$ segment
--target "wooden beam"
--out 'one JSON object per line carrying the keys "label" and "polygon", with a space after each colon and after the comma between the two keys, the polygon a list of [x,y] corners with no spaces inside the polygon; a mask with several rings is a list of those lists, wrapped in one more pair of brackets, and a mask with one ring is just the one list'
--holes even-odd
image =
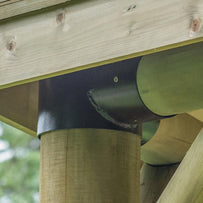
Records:
{"label": "wooden beam", "polygon": [[0,0],[0,20],[7,19],[7,18],[15,16],[33,11],[48,7],[53,6],[58,4],[63,3],[70,1],[71,0],[37,0],[39,1],[33,0]]}
{"label": "wooden beam", "polygon": [[45,133],[41,136],[40,159],[40,203],[81,203],[105,203],[109,202],[130,203],[139,203],[140,193],[140,137],[134,134],[120,131],[100,129],[70,129],[68,130],[61,130],[53,132]]}
{"label": "wooden beam", "polygon": [[142,168],[141,171],[141,182],[140,180],[141,188],[140,186],[141,194],[141,203],[153,203],[157,202],[158,199],[170,180],[179,165],[179,164],[170,165],[166,166],[152,166],[145,163]]}
{"label": "wooden beam", "polygon": [[197,42],[203,41],[203,31],[202,27],[203,11],[203,1],[177,0],[166,1],[158,0],[150,0],[144,1],[124,0],[95,0],[93,1],[82,1],[74,2],[62,7],[36,15],[4,22],[0,24],[0,47],[1,53],[0,58],[1,62],[0,67],[0,88],[3,88],[71,72],[121,60],[173,48]]}
{"label": "wooden beam", "polygon": [[37,125],[38,115],[38,82],[34,82],[25,85],[21,85],[1,90],[0,93],[0,120],[27,133],[31,135],[36,136]]}
{"label": "wooden beam", "polygon": [[158,203],[166,203],[170,202],[177,203],[199,203],[203,202],[203,146],[203,129],[202,129],[187,153],[171,180],[162,194],[158,201]]}
{"label": "wooden beam", "polygon": [[203,126],[203,123],[197,120],[191,116],[187,114],[183,114],[173,117],[161,120],[159,127],[157,131],[150,141],[143,145],[141,149],[141,158],[143,161],[152,165],[164,165],[176,163],[180,162],[183,158],[198,134],[200,130]]}
{"label": "wooden beam", "polygon": [[199,43],[192,46],[187,46],[172,50],[165,51],[160,53],[153,54],[143,57],[140,62],[137,75],[138,87],[139,92],[142,99],[146,106],[153,112],[159,115],[167,116],[170,115],[174,115],[199,109],[203,108],[203,79],[202,81],[203,73],[203,43]]}

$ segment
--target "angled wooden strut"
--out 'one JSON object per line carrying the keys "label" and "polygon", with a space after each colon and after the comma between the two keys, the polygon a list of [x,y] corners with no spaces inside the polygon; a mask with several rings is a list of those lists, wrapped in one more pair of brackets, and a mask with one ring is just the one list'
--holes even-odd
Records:
{"label": "angled wooden strut", "polygon": [[29,134],[33,136],[36,136],[38,111],[38,97],[39,91],[38,82],[35,82],[24,85],[17,86],[1,90],[0,93],[0,120],[8,124]]}
{"label": "angled wooden strut", "polygon": [[187,114],[182,114],[174,117],[168,118],[161,121],[159,127],[156,132],[154,136],[147,143],[142,146],[141,151],[141,158],[143,161],[152,165],[165,165],[180,162],[183,158],[198,134],[201,128],[203,128],[203,123],[200,121]]}
{"label": "angled wooden strut", "polygon": [[170,202],[177,203],[199,203],[203,202],[203,146],[203,129],[202,129],[184,158],[174,175],[164,191],[158,201],[158,203],[166,203]]}

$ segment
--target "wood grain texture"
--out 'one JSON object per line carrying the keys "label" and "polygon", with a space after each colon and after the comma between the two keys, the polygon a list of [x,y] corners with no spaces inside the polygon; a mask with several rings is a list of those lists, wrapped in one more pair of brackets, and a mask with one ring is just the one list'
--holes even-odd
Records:
{"label": "wood grain texture", "polygon": [[36,136],[37,123],[38,117],[38,91],[39,89],[38,82],[34,82],[25,85],[21,85],[1,90],[0,93],[0,120],[27,133],[31,135]]}
{"label": "wood grain texture", "polygon": [[7,19],[7,18],[15,16],[33,11],[48,7],[53,6],[58,4],[63,3],[70,1],[71,0],[37,0],[39,1],[33,0],[1,0],[0,3],[0,20]]}
{"label": "wood grain texture", "polygon": [[40,203],[96,203],[112,203],[116,202],[123,203],[139,203],[140,171],[140,137],[134,134],[120,131],[93,129],[72,129],[46,133],[41,138],[41,150],[40,193]]}
{"label": "wood grain texture", "polygon": [[145,163],[142,168],[141,171],[141,183],[140,181],[141,187],[140,186],[141,194],[141,203],[156,203],[158,199],[170,180],[179,165],[179,164],[164,166],[151,166]]}
{"label": "wood grain texture", "polygon": [[202,26],[203,12],[203,1],[181,0],[183,1],[175,0],[168,1],[156,0],[139,1],[129,0],[124,1],[122,0],[95,0],[93,1],[82,1],[71,3],[67,6],[62,8],[36,15],[6,22],[0,25],[0,48],[1,52],[0,57],[1,62],[0,67],[0,88],[11,86],[67,73],[129,58],[189,44],[203,40],[203,30]]}
{"label": "wood grain texture", "polygon": [[158,203],[166,203],[170,202],[177,203],[199,203],[203,202],[203,146],[203,129],[202,129],[187,153],[171,180],[162,194],[158,201]]}
{"label": "wood grain texture", "polygon": [[176,49],[166,51],[159,53],[149,55],[142,58],[140,62],[137,75],[138,87],[139,92],[142,99],[146,106],[153,112],[159,115],[167,116],[169,115],[173,115],[200,109],[203,108],[203,50],[203,43],[199,43],[197,44],[183,47]]}
{"label": "wood grain texture", "polygon": [[180,162],[184,157],[187,151],[188,150],[203,126],[203,123],[199,121],[191,116],[187,114],[183,114],[173,117],[161,120],[159,127],[157,131],[150,141],[143,145],[141,149],[141,158],[143,161],[152,165],[164,165],[176,163]]}
{"label": "wood grain texture", "polygon": [[203,109],[201,109],[191,112],[188,113],[188,114],[197,119],[201,121],[202,123],[203,121]]}

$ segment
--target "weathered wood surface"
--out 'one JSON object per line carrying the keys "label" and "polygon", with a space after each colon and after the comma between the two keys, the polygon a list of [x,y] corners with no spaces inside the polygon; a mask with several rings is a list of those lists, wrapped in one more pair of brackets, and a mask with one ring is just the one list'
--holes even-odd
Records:
{"label": "weathered wood surface", "polygon": [[203,123],[198,120],[187,114],[183,114],[173,117],[161,120],[159,127],[157,131],[150,141],[143,145],[141,149],[141,159],[145,162],[154,165],[164,165],[168,164],[177,163],[181,161],[184,157],[187,151],[188,150],[203,126]]}
{"label": "weathered wood surface", "polygon": [[58,4],[63,3],[70,1],[70,0],[31,0],[0,0],[0,20],[7,19],[7,18],[15,16],[33,11],[48,7],[53,6]]}
{"label": "weathered wood surface", "polygon": [[123,203],[140,203],[139,199],[140,193],[140,137],[134,134],[120,131],[92,129],[72,129],[53,132],[43,134],[41,138],[40,185],[40,203],[82,203],[112,203],[116,202]]}
{"label": "weathered wood surface", "polygon": [[178,114],[195,110],[203,108],[203,43],[198,43],[191,46],[187,46],[176,49],[166,51],[145,56],[140,61],[137,75],[138,87],[139,92],[142,99],[146,106],[153,112],[159,115],[165,116]]}
{"label": "weathered wood surface", "polygon": [[203,40],[203,31],[202,27],[203,11],[203,1],[179,0],[164,1],[160,0],[149,0],[145,1],[123,0],[96,0],[92,1],[80,1],[76,3],[74,1],[63,8],[45,12],[40,14],[1,23],[0,26],[0,48],[1,52],[0,57],[0,88],[6,88],[6,87],[50,77],[78,70],[94,67],[98,65],[155,52],[197,42]]}
{"label": "weathered wood surface", "polygon": [[158,203],[167,203],[171,202],[176,203],[202,203],[203,201],[203,146],[203,129],[202,129],[184,158],[171,180],[162,194],[158,201]]}
{"label": "weathered wood surface", "polygon": [[141,184],[140,188],[141,192],[141,203],[156,203],[158,199],[170,180],[179,165],[179,164],[164,166],[151,166],[147,164],[144,164],[141,170],[141,179],[140,184]]}
{"label": "weathered wood surface", "polygon": [[31,135],[36,136],[37,127],[38,113],[38,82],[34,82],[25,85],[21,85],[1,90],[0,93],[0,120],[27,133]]}

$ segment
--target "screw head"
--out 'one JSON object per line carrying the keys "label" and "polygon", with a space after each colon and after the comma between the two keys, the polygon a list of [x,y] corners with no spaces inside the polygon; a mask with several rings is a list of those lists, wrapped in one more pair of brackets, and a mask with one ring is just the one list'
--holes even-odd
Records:
{"label": "screw head", "polygon": [[118,76],[115,76],[114,78],[114,82],[117,83],[118,83],[119,79],[118,80]]}

